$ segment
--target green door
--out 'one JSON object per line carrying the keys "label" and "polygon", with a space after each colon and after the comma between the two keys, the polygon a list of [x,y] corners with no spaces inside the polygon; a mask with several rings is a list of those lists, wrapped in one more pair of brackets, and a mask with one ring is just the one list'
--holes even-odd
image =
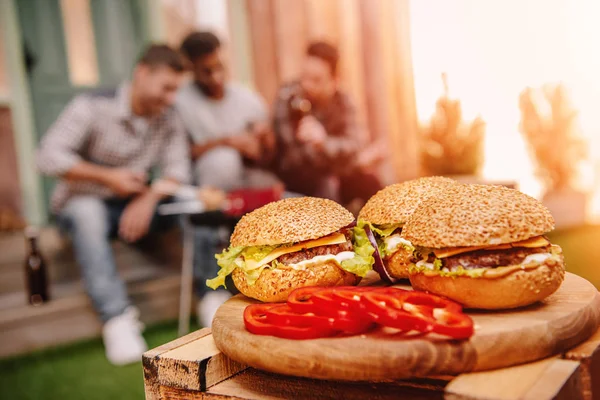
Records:
{"label": "green door", "polygon": [[[62,5],[66,6],[73,2],[56,0],[17,0],[17,5],[26,58],[36,131],[39,140],[47,130],[73,96],[91,90],[95,87],[109,88],[114,87],[121,81],[128,78],[132,67],[144,41],[142,26],[140,2],[136,0],[88,0],[91,19],[97,63],[97,83],[92,86],[79,86],[71,83],[63,18]],[[44,192],[46,205],[54,183],[52,179],[44,178]]]}

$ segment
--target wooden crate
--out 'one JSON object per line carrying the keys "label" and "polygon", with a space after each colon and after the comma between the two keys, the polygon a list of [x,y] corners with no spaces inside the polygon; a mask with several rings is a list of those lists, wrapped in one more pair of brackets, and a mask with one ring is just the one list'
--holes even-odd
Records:
{"label": "wooden crate", "polygon": [[441,377],[417,379],[390,383],[357,383],[322,381],[276,375],[256,370],[229,359],[216,348],[210,331],[207,327],[145,353],[143,359],[146,400],[181,399],[282,399],[299,398],[322,399],[396,399],[484,399],[489,400],[528,399],[534,400],[555,399],[569,399],[600,400],[600,330],[584,343],[562,355],[527,364],[498,370],[464,374],[454,377]]}

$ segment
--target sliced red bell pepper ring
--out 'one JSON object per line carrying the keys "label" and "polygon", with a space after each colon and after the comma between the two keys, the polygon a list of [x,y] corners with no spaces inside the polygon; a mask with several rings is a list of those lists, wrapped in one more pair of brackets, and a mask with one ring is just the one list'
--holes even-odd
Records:
{"label": "sliced red bell pepper ring", "polygon": [[393,294],[383,293],[372,292],[374,293],[365,293],[362,297],[365,306],[365,310],[374,316],[376,322],[384,326],[397,329],[404,331],[408,331],[415,330],[421,332],[431,332],[433,328],[432,320],[419,314],[408,312],[403,307],[404,304],[401,298],[404,294],[402,293]]}
{"label": "sliced red bell pepper ring", "polygon": [[[387,312],[380,309],[378,322],[384,325],[401,329],[403,324],[410,325],[411,321],[415,322],[414,329],[423,332],[433,332],[457,339],[464,339],[472,336],[474,331],[472,318],[462,313],[462,306],[456,302],[437,296],[426,293],[413,291],[407,291],[402,293],[387,292],[392,297],[386,299],[385,294],[379,297],[369,295],[371,302],[375,297],[380,303],[384,302],[387,306]],[[401,310],[411,315],[402,315]],[[422,322],[416,323],[419,318]]]}
{"label": "sliced red bell pepper ring", "polygon": [[312,300],[312,295],[317,292],[323,289],[320,287],[300,287],[291,292],[288,296],[287,303],[295,312],[302,313],[306,313],[313,312],[315,308],[315,305]]}
{"label": "sliced red bell pepper ring", "polygon": [[244,324],[247,330],[252,333],[262,335],[268,335],[282,338],[299,340],[304,339],[314,339],[332,336],[337,332],[330,328],[326,328],[315,326],[298,327],[289,325],[285,326],[276,324],[269,322],[266,315],[266,311],[278,305],[268,304],[254,304],[246,307],[244,311]]}
{"label": "sliced red bell pepper ring", "polygon": [[308,327],[312,326],[326,328],[331,328],[332,326],[333,318],[321,315],[317,315],[313,313],[296,313],[286,304],[279,304],[266,310],[265,311],[265,315],[268,322],[282,326]]}
{"label": "sliced red bell pepper ring", "polygon": [[340,287],[303,287],[293,290],[288,296],[287,303],[295,312],[302,313],[307,313],[312,312],[321,315],[337,316],[340,310],[346,310],[346,307],[338,301],[332,298],[330,294],[334,291],[343,289],[348,290],[354,290],[358,292],[367,291],[371,289],[367,287],[361,287],[344,286]]}
{"label": "sliced red bell pepper ring", "polygon": [[285,326],[289,325],[298,327],[313,326],[326,329],[328,328],[334,331],[342,332],[344,334],[359,334],[368,331],[373,325],[371,321],[352,316],[342,311],[336,316],[315,315],[314,313],[301,314],[295,313],[288,305],[284,304],[269,309],[265,311],[266,319],[272,323]]}
{"label": "sliced red bell pepper ring", "polygon": [[448,299],[426,293],[414,291],[407,295],[403,299],[404,303],[403,308],[408,311],[418,314],[423,317],[431,320],[433,325],[432,332],[445,335],[457,339],[466,339],[473,335],[474,331],[474,325],[472,319],[467,315],[462,312],[462,307],[460,304]]}
{"label": "sliced red bell pepper ring", "polygon": [[451,337],[455,339],[466,339],[470,337],[474,334],[474,324],[472,319],[468,315],[461,313],[450,312],[446,310],[442,310],[442,316],[436,315],[435,309],[433,313],[436,320],[436,322],[433,327],[433,332]]}

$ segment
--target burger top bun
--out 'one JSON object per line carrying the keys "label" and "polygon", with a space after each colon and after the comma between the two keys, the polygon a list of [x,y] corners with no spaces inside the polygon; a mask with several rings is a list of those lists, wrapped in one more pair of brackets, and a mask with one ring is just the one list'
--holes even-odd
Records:
{"label": "burger top bun", "polygon": [[358,219],[367,221],[374,225],[395,224],[400,224],[405,223],[408,218],[420,204],[424,200],[440,191],[443,191],[449,185],[457,184],[457,182],[449,178],[437,177],[426,177],[391,185],[381,190],[369,199],[362,209],[359,214]]}
{"label": "burger top bun", "polygon": [[421,204],[410,217],[403,228],[402,236],[414,245],[433,248],[492,245],[516,242],[544,234],[554,229],[554,220],[548,209],[539,201],[519,191],[501,186],[456,184],[449,187]]}
{"label": "burger top bun", "polygon": [[289,198],[270,203],[243,216],[236,226],[230,240],[232,246],[241,246],[276,245],[316,239],[330,234],[354,222],[354,216],[342,206],[332,200],[310,197],[301,197],[299,198]]}

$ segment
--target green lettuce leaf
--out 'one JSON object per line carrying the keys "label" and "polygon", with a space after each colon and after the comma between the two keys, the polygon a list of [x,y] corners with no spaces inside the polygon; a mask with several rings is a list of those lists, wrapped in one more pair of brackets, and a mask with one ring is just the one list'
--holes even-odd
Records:
{"label": "green lettuce leaf", "polygon": [[264,258],[276,248],[279,246],[274,246],[262,245],[264,246],[259,246],[247,247],[243,254],[244,258],[246,259],[250,258],[256,261],[260,261]]}
{"label": "green lettuce leaf", "polygon": [[341,268],[356,275],[363,277],[367,274],[368,271],[372,269],[374,262],[373,254],[375,250],[371,244],[363,227],[358,225],[353,229],[354,237],[353,242],[355,255],[352,259],[341,261]]}
{"label": "green lettuce leaf", "polygon": [[378,234],[381,238],[384,238],[391,235],[396,229],[400,228],[404,225],[402,224],[398,224],[382,225],[376,226],[369,223],[368,223],[370,227],[373,232]]}
{"label": "green lettuce leaf", "polygon": [[241,265],[237,264],[243,264],[243,260],[241,263],[235,262],[241,254],[245,248],[240,246],[241,247],[230,247],[222,253],[214,256],[217,260],[217,264],[221,267],[216,278],[206,280],[206,285],[212,289],[216,289],[221,286],[225,286],[225,279],[228,275],[232,273],[235,268]]}

